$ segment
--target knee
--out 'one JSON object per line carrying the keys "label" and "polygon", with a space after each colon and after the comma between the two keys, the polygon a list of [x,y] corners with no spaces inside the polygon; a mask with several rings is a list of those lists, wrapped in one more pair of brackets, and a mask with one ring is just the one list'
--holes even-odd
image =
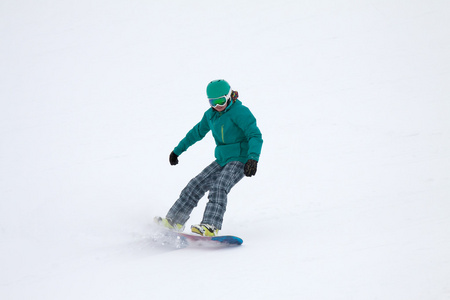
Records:
{"label": "knee", "polygon": [[229,185],[225,184],[222,182],[218,182],[214,184],[213,185],[210,191],[213,192],[219,193],[223,193],[228,194],[229,190],[230,190]]}

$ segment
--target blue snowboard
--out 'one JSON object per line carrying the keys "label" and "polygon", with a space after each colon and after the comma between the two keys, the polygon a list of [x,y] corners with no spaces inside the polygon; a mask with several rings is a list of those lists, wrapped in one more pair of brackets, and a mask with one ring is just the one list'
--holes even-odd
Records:
{"label": "blue snowboard", "polygon": [[190,234],[184,233],[180,233],[176,233],[181,239],[185,239],[188,243],[200,244],[205,243],[209,243],[218,245],[229,246],[238,246],[240,245],[244,242],[241,238],[234,236],[229,235],[221,236],[208,237],[204,236]]}
{"label": "blue snowboard", "polygon": [[166,228],[160,228],[163,230],[158,234],[153,237],[154,242],[160,243],[164,245],[172,246],[178,248],[184,248],[190,246],[197,247],[195,246],[206,247],[221,247],[238,246],[242,244],[243,240],[238,237],[229,235],[221,236],[210,237],[193,234],[172,231]]}

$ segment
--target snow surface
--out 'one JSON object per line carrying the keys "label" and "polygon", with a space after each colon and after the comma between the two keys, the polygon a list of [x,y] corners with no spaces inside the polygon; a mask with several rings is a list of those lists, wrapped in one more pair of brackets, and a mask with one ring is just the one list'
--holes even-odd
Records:
{"label": "snow surface", "polygon": [[[51,1],[1,0],[0,11],[0,299],[411,299],[450,299],[450,4],[447,0],[404,0],[232,1],[105,1]],[[209,106],[204,95],[207,82],[225,77],[256,116],[265,141],[256,178],[246,178],[232,190],[222,234],[236,234],[244,239],[243,247],[222,249],[189,248],[178,250],[157,246],[152,241],[152,216],[165,214],[189,179],[213,160],[213,142],[210,135],[181,156],[179,166],[171,167],[167,155]],[[194,212],[189,222],[200,222],[206,197]]]}

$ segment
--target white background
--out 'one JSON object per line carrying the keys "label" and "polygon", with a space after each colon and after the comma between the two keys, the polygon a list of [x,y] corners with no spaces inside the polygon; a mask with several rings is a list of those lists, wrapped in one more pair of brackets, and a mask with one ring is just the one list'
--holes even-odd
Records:
{"label": "white background", "polygon": [[[285,1],[140,1],[51,1],[1,0],[0,13],[0,299],[425,299],[450,299],[450,6],[448,1],[368,1]],[[243,237],[243,247],[227,249],[190,248],[179,250],[158,247],[152,241],[154,215],[164,216],[187,182],[213,160],[214,143],[210,135],[180,156],[180,165],[171,167],[167,156],[208,107],[205,91],[208,81],[224,77],[256,117],[265,141],[256,177],[243,179],[231,192],[222,233]],[[201,201],[187,225],[200,222],[206,198]]]}

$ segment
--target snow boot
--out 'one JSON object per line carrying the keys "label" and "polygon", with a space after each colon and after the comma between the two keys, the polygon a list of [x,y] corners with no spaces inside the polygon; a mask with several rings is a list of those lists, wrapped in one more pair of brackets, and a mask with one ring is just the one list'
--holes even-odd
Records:
{"label": "snow boot", "polygon": [[170,230],[178,232],[183,232],[185,226],[174,222],[170,219],[157,216],[157,217],[154,218],[154,222],[161,226],[162,226]]}
{"label": "snow boot", "polygon": [[215,226],[207,224],[200,224],[196,225],[192,225],[191,227],[191,230],[192,232],[203,236],[207,236],[211,237],[216,236],[218,235],[219,229],[215,228]]}

